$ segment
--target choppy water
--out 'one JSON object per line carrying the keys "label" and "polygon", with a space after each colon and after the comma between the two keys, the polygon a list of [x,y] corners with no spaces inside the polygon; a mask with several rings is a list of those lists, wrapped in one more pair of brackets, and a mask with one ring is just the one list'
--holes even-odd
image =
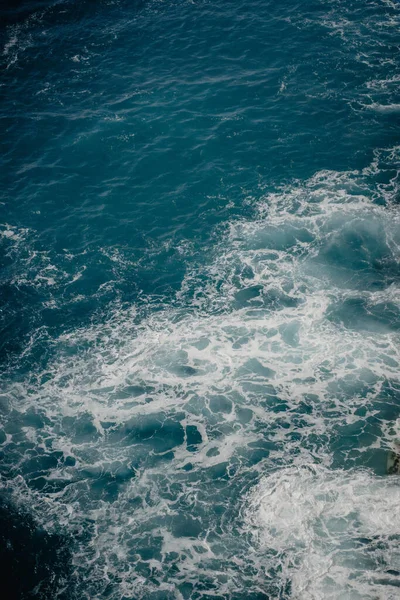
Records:
{"label": "choppy water", "polygon": [[2,577],[10,583],[10,598],[149,600],[393,600],[400,595],[400,476],[387,474],[387,457],[400,435],[400,226],[399,203],[400,134],[400,6],[396,0],[191,0],[29,0],[4,3],[0,9],[1,77],[1,281],[0,512]]}

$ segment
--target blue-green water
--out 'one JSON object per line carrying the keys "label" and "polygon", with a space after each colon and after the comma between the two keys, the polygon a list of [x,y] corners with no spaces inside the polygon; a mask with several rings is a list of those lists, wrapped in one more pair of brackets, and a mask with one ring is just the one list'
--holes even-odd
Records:
{"label": "blue-green water", "polygon": [[400,236],[399,195],[400,143],[400,6],[396,0],[97,0],[28,0],[3,3],[0,9],[1,83],[0,354],[1,374],[0,485],[1,567],[9,598],[148,600],[394,600],[400,593],[400,476],[387,474],[387,457],[400,435]]}

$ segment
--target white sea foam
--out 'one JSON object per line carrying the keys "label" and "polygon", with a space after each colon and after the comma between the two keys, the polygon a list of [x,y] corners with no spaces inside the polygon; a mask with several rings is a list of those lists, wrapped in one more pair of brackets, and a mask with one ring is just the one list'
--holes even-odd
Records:
{"label": "white sea foam", "polygon": [[4,224],[0,224],[0,238],[10,240],[16,243],[22,241],[28,233],[28,229],[24,228],[19,228],[6,223],[2,223]]}
{"label": "white sea foam", "polygon": [[314,464],[284,469],[262,479],[249,496],[245,516],[248,530],[252,532],[257,545],[265,558],[265,569],[281,565],[282,578],[291,582],[291,598],[298,600],[380,599],[393,600],[398,596],[400,558],[399,544],[400,536],[400,490],[398,479],[377,478],[366,472],[360,471],[356,472],[332,471]]}
{"label": "white sea foam", "polygon": [[[19,476],[3,484],[49,529],[60,528],[76,535],[87,529],[92,542],[76,542],[74,562],[78,577],[86,581],[80,592],[83,598],[114,580],[113,599],[125,594],[144,599],[155,589],[179,597],[182,582],[208,581],[215,595],[246,589],[273,590],[291,584],[293,598],[335,598],[329,577],[339,580],[341,597],[362,598],[391,598],[397,557],[387,524],[391,505],[399,501],[394,483],[361,469],[367,465],[384,474],[386,453],[394,439],[388,424],[398,416],[394,405],[390,410],[389,393],[396,394],[400,361],[398,326],[399,289],[396,273],[400,246],[395,183],[392,178],[394,149],[377,152],[370,167],[363,172],[320,172],[310,179],[264,195],[256,204],[253,219],[229,222],[214,247],[209,249],[209,261],[190,267],[175,302],[148,313],[117,307],[100,323],[66,333],[51,343],[52,361],[8,392],[14,415],[39,415],[43,423],[7,437],[3,447],[24,441],[63,455],[56,465],[35,476],[49,486],[38,491]],[[243,489],[260,476],[260,482],[246,501],[246,522],[258,539],[257,545],[237,535]],[[384,199],[373,178],[388,164],[391,184]],[[29,473],[30,452],[20,455],[19,464]],[[228,507],[232,518],[220,521],[218,507]],[[330,470],[339,462],[351,470]],[[379,568],[378,552],[384,558],[385,570]],[[342,438],[350,439],[349,446],[336,445]],[[361,575],[355,561],[364,561]]]}
{"label": "white sea foam", "polygon": [[383,104],[375,102],[370,103],[372,104],[364,104],[363,107],[369,110],[371,110],[375,111],[379,113],[398,113],[400,110],[400,103]]}

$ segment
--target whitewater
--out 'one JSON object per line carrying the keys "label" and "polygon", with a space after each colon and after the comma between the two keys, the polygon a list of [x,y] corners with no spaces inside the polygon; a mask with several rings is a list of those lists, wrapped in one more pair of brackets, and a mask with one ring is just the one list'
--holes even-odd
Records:
{"label": "whitewater", "polygon": [[319,0],[302,3],[172,1],[79,3],[66,1],[12,3],[0,9],[2,54],[1,117],[4,125],[0,233],[1,267],[0,524],[2,566],[11,598],[146,600],[395,600],[400,590],[400,480],[395,461],[400,451],[400,367],[399,62],[399,4],[388,0]]}

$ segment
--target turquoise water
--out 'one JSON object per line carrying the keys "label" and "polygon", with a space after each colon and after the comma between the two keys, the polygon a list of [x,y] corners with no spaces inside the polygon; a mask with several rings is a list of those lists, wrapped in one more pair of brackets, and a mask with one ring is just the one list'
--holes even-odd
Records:
{"label": "turquoise water", "polygon": [[4,3],[0,9],[1,117],[0,253],[1,259],[0,531],[3,581],[9,581],[9,598],[147,600],[395,600],[400,589],[400,476],[387,474],[387,458],[400,436],[400,240],[399,191],[400,147],[400,6],[396,0],[231,0],[28,0]]}

